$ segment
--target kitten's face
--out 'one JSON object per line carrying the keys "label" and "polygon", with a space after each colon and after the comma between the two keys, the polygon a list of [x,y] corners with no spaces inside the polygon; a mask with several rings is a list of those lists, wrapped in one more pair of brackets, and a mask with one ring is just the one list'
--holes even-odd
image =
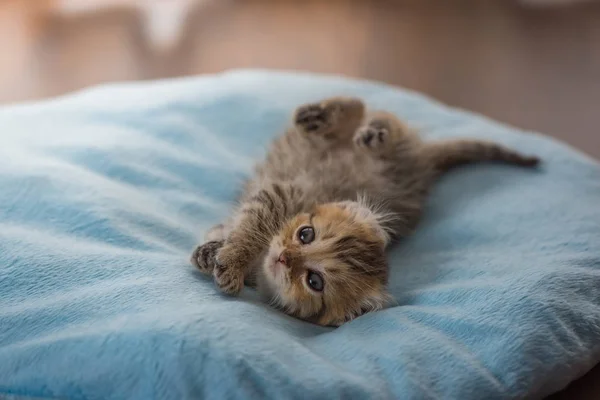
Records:
{"label": "kitten's face", "polygon": [[382,308],[389,299],[389,295],[385,292],[388,270],[384,252],[387,236],[377,222],[376,216],[363,206],[353,202],[320,205],[311,214],[301,214],[292,219],[273,239],[263,265],[263,273],[258,285],[271,297],[272,303],[290,314],[322,325],[339,325],[366,312]]}

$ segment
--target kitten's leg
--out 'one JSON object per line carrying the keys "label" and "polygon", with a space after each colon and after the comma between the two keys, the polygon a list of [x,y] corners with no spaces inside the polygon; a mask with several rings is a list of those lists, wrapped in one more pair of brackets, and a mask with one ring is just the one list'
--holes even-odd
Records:
{"label": "kitten's leg", "polygon": [[272,238],[284,223],[291,209],[290,204],[293,193],[280,185],[274,184],[261,190],[244,203],[235,215],[231,229],[226,240],[216,256],[216,263],[213,274],[215,282],[221,291],[234,295],[240,292],[244,285],[244,281],[248,278],[252,271],[252,267],[259,256],[267,250]]}
{"label": "kitten's leg", "polygon": [[296,129],[304,134],[311,136],[319,136],[331,142],[348,142],[364,118],[365,110],[365,105],[360,99],[349,97],[336,97],[324,100],[318,103],[308,104],[300,107],[295,111],[294,122]]}
{"label": "kitten's leg", "polygon": [[424,202],[431,182],[429,165],[423,158],[421,154],[423,146],[418,134],[392,114],[381,111],[369,113],[364,124],[358,129],[354,137],[355,149],[372,157],[383,161],[380,173],[388,178],[389,184],[384,188],[378,188],[388,193],[383,196],[387,201],[385,206],[390,208],[393,216],[382,223],[393,238],[407,237],[414,231],[420,219]]}
{"label": "kitten's leg", "polygon": [[479,162],[493,161],[528,167],[536,166],[539,162],[538,157],[527,156],[493,142],[474,139],[456,139],[427,143],[423,143],[415,132],[391,113],[381,111],[372,113],[366,117],[365,122],[357,131],[354,137],[355,146],[360,149],[366,149],[369,153],[383,157],[389,156],[398,161],[418,161],[427,163],[434,168],[437,173],[442,173],[450,169],[461,165]]}

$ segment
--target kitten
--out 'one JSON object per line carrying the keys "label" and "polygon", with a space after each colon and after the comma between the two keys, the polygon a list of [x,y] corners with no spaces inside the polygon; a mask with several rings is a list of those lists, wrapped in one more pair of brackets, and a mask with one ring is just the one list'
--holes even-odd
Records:
{"label": "kitten", "polygon": [[203,272],[210,274],[221,291],[233,295],[238,294],[245,284],[256,287],[273,305],[294,316],[322,325],[337,326],[367,312],[380,309],[392,300],[386,290],[388,268],[384,250],[392,241],[408,236],[417,226],[430,186],[440,174],[458,165],[484,161],[499,161],[527,167],[538,165],[538,158],[523,156],[498,144],[474,140],[453,140],[425,143],[407,126],[392,114],[382,111],[368,111],[361,100],[353,98],[333,98],[298,108],[295,113],[294,124],[285,134],[274,141],[264,161],[257,165],[255,175],[246,184],[238,206],[229,222],[210,229],[204,242],[194,252],[190,261]]}

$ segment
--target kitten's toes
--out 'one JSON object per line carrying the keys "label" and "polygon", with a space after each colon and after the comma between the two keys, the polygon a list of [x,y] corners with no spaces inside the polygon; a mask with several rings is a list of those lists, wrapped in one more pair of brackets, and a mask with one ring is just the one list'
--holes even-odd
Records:
{"label": "kitten's toes", "polygon": [[326,108],[319,104],[308,104],[297,109],[294,119],[295,125],[307,133],[323,133],[330,127],[331,117],[330,112]]}
{"label": "kitten's toes", "polygon": [[227,266],[217,263],[213,271],[214,280],[219,289],[223,292],[230,295],[235,295],[239,293],[243,288],[244,284],[244,276],[242,271],[236,268],[227,267]]}
{"label": "kitten's toes", "polygon": [[203,273],[210,275],[212,275],[214,269],[216,265],[216,256],[218,251],[223,245],[223,241],[209,241],[199,246],[195,249],[193,253],[190,262],[196,267]]}
{"label": "kitten's toes", "polygon": [[359,128],[355,135],[354,140],[356,146],[365,148],[374,149],[382,147],[389,141],[390,133],[389,128],[383,123],[379,121],[374,121],[363,127]]}

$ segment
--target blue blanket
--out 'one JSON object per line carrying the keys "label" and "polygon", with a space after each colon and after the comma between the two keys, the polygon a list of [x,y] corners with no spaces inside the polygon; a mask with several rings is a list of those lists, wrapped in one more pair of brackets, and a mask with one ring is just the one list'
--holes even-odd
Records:
{"label": "blue blanket", "polygon": [[[0,111],[0,396],[93,399],[269,398],[413,398],[466,399],[539,398],[562,388],[600,361],[600,165],[554,140],[534,134],[526,134],[475,115],[449,109],[419,95],[385,86],[339,78],[255,71],[239,71],[216,76],[161,82],[105,86],[40,104],[11,107]],[[434,190],[418,233],[391,252],[391,290],[399,305],[364,316],[337,329],[322,328],[290,318],[262,304],[252,290],[246,289],[240,298],[225,298],[187,262],[190,253],[207,228],[226,217],[241,180],[250,173],[253,161],[264,154],[265,144],[284,128],[295,105],[335,94],[362,95],[371,106],[391,110],[418,128],[426,139],[460,136],[492,139],[545,159],[539,172],[497,164],[465,168],[444,177]]]}

